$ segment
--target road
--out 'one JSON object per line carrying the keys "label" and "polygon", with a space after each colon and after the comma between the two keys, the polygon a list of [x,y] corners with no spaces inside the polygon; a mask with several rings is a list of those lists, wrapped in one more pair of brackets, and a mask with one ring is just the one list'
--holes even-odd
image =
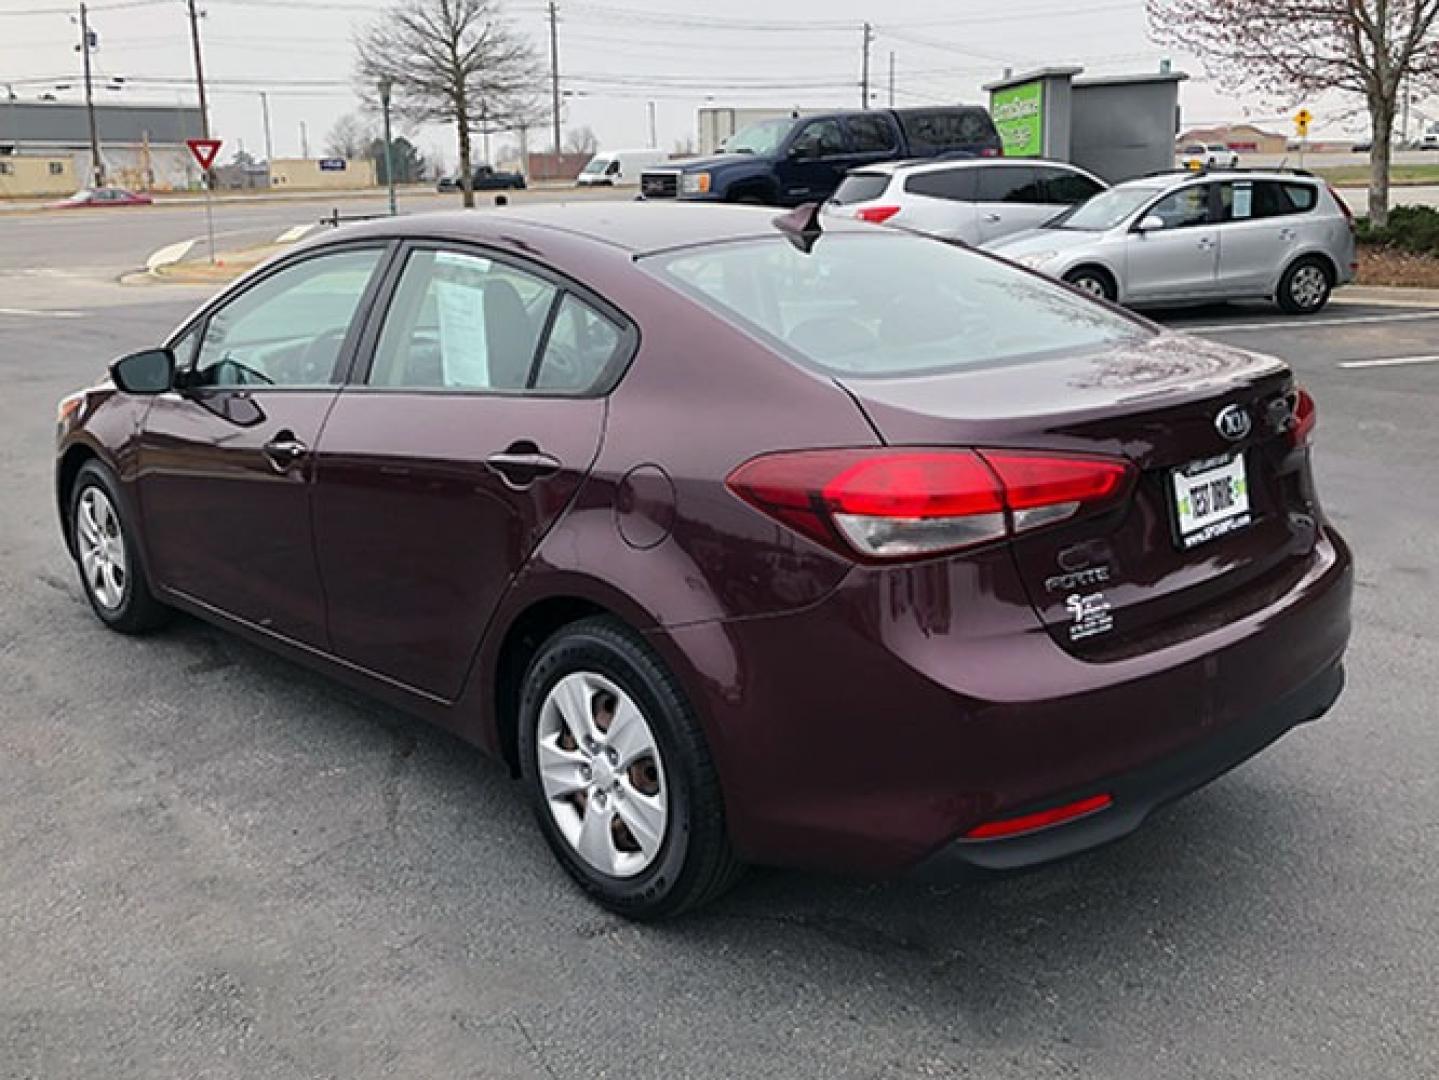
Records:
{"label": "road", "polygon": [[86,608],[53,519],[50,462],[54,400],[97,375],[108,356],[157,341],[203,294],[194,288],[117,286],[106,273],[154,235],[37,229],[0,220],[0,291],[0,857],[0,1078],[519,1077],[523,1078],[852,1077],[1352,1078],[1406,1080],[1439,1074],[1439,743],[1432,718],[1439,510],[1439,363],[1353,368],[1343,362],[1433,354],[1439,311],[1347,305],[1307,322],[1236,308],[1175,313],[1167,320],[1227,342],[1286,356],[1321,403],[1317,468],[1326,505],[1359,554],[1351,685],[1335,713],[1153,820],[1138,836],[1094,854],[1019,877],[935,886],[759,872],[712,910],[659,928],[628,925],[581,900],[552,861],[504,770],[452,739],[191,620],[143,641],[103,632]]}

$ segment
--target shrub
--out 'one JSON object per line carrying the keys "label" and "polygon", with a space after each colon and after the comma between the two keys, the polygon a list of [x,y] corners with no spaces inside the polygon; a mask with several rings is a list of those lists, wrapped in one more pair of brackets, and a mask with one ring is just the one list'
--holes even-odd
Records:
{"label": "shrub", "polygon": [[1387,226],[1381,229],[1374,227],[1368,216],[1359,218],[1356,223],[1356,236],[1361,243],[1394,248],[1420,254],[1439,256],[1439,210],[1431,206],[1405,206],[1392,207]]}

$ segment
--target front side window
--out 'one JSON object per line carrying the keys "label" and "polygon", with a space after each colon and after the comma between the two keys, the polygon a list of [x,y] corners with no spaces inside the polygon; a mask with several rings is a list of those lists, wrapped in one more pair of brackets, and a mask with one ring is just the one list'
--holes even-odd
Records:
{"label": "front side window", "polygon": [[1195,185],[1178,190],[1156,203],[1145,216],[1157,216],[1162,222],[1165,230],[1195,227],[1208,224],[1210,219],[1209,204],[1209,185]]}
{"label": "front side window", "polygon": [[373,248],[338,252],[311,257],[268,276],[209,315],[190,383],[201,387],[251,385],[298,387],[336,385],[342,346],[382,251]]}
{"label": "front side window", "polygon": [[650,256],[640,263],[701,304],[754,332],[792,360],[830,375],[893,378],[983,366],[1014,365],[1150,337],[1151,330],[1065,288],[978,253],[934,240],[876,229],[873,234],[831,233],[820,237],[808,254],[782,237],[711,245]]}
{"label": "front side window", "polygon": [[849,118],[848,123],[854,151],[858,153],[867,153],[890,152],[896,149],[895,135],[890,123],[884,116],[877,114],[868,114]]}
{"label": "front side window", "polygon": [[558,289],[548,281],[495,260],[459,252],[420,250],[410,254],[386,317],[368,378],[369,385],[396,388],[473,390],[522,390],[529,386],[536,353]]}
{"label": "front side window", "polygon": [[791,145],[791,156],[803,158],[819,158],[841,154],[845,151],[845,142],[842,129],[838,119],[815,120],[807,124],[799,131]]}

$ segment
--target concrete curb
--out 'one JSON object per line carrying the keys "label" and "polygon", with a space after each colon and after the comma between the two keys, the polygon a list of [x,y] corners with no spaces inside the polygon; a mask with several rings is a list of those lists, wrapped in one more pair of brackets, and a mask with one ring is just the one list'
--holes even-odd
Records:
{"label": "concrete curb", "polygon": [[1336,292],[1332,302],[1339,304],[1361,304],[1383,306],[1421,307],[1439,307],[1439,289],[1349,285]]}

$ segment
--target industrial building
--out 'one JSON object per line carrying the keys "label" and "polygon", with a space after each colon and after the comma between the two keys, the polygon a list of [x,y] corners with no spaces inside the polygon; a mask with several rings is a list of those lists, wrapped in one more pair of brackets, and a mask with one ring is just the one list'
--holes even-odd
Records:
{"label": "industrial building", "polygon": [[[94,175],[89,122],[85,105],[65,102],[29,101],[0,101],[0,165],[9,164],[9,169],[0,167],[0,196],[63,194],[90,183]],[[200,172],[184,143],[186,139],[201,137],[202,126],[199,108],[183,105],[95,104],[94,111],[101,161],[107,183],[142,190],[184,190],[200,186]]]}

